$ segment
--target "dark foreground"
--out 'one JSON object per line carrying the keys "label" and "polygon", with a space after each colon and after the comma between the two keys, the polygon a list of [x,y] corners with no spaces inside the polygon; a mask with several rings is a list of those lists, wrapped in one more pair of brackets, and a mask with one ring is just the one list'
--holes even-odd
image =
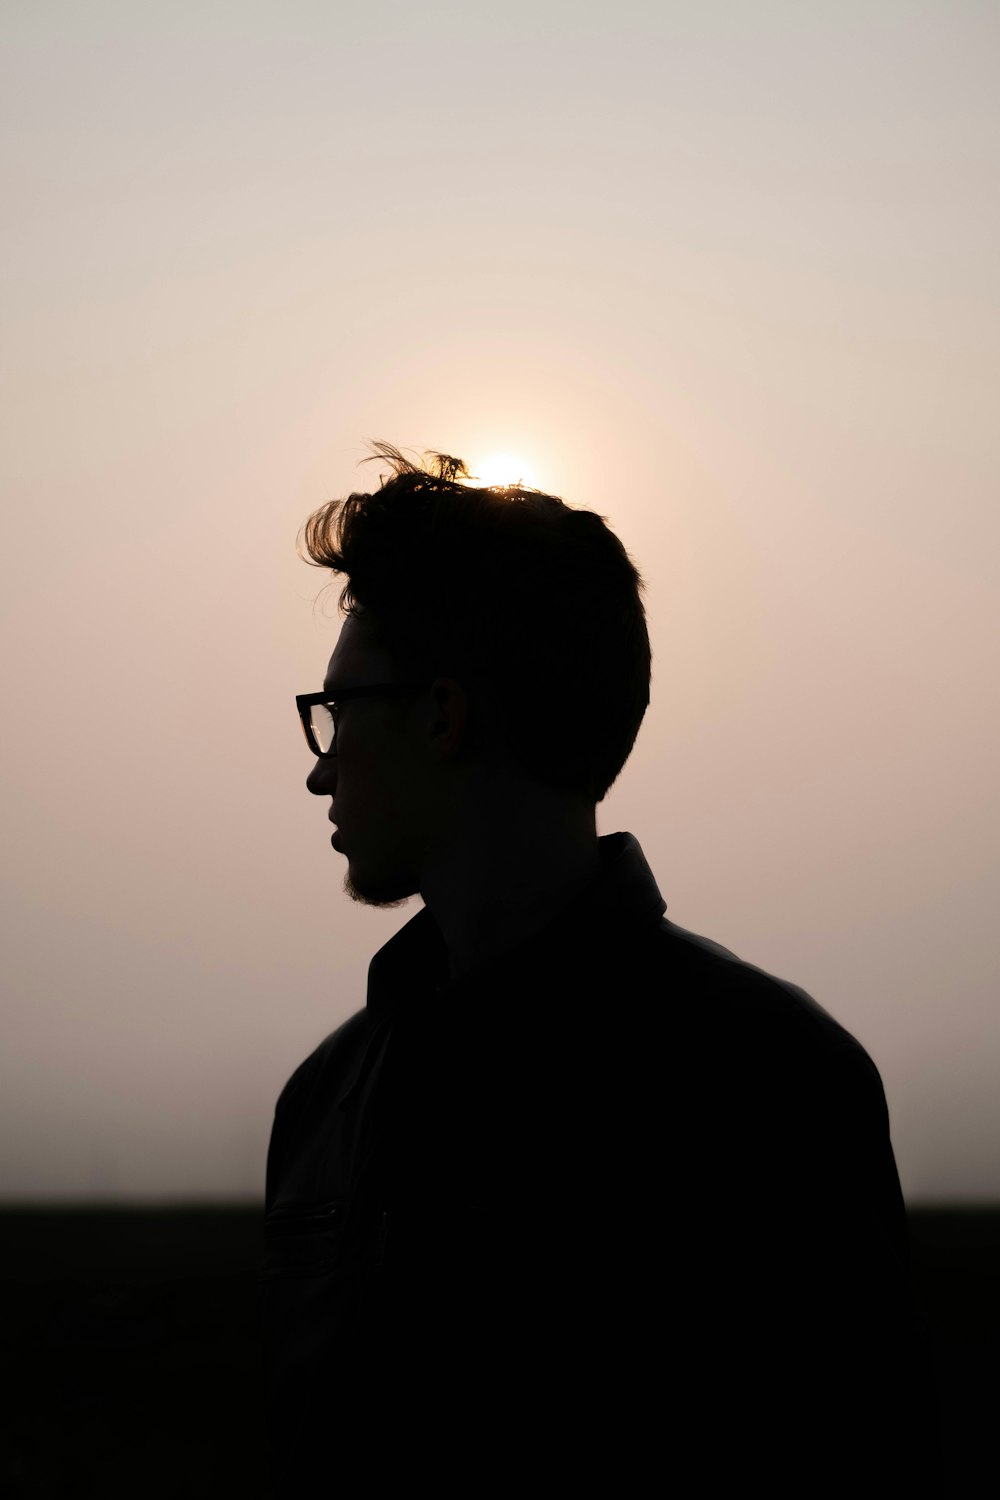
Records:
{"label": "dark foreground", "polygon": [[[260,1250],[261,1208],[252,1206],[209,1209],[0,1209],[0,1309],[5,1397],[0,1438],[0,1493],[5,1497],[171,1497],[261,1500],[268,1494],[262,1446],[261,1375],[256,1333],[256,1274]],[[929,1324],[940,1392],[949,1496],[973,1495],[991,1473],[1000,1381],[1000,1207],[988,1210],[909,1210],[915,1284]]]}

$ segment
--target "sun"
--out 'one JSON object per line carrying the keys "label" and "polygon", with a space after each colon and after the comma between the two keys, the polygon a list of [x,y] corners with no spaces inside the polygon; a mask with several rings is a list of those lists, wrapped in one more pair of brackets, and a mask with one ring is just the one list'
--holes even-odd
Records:
{"label": "sun", "polygon": [[509,453],[497,453],[484,459],[471,470],[482,485],[495,487],[518,486],[534,489],[538,488],[537,479],[530,466],[516,456]]}

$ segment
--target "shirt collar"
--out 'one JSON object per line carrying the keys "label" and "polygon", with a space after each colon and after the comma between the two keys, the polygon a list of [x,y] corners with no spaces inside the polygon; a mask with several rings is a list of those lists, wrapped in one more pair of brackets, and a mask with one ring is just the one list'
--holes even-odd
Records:
{"label": "shirt collar", "polygon": [[582,951],[611,936],[628,938],[636,929],[659,921],[667,907],[637,839],[629,832],[620,832],[598,837],[599,875],[564,912],[521,944],[516,945],[487,968],[459,984],[451,980],[445,941],[428,907],[421,908],[373,957],[369,965],[367,1008],[374,1022],[386,1018],[404,1001],[419,992],[465,999],[511,981],[538,962],[558,955],[561,949],[578,959]]}

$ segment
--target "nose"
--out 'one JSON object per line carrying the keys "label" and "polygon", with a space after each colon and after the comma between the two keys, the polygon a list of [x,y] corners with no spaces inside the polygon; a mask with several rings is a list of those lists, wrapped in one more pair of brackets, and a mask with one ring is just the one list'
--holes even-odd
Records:
{"label": "nose", "polygon": [[306,785],[310,793],[318,796],[333,795],[336,787],[336,758],[318,758],[307,778]]}

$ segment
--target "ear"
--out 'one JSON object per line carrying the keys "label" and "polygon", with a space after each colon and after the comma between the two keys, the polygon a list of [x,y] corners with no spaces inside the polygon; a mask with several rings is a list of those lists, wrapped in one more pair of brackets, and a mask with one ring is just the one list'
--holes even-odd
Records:
{"label": "ear", "polygon": [[442,758],[449,758],[465,740],[470,713],[469,699],[463,687],[455,678],[436,678],[429,690],[431,704],[426,722],[426,732],[436,754]]}

